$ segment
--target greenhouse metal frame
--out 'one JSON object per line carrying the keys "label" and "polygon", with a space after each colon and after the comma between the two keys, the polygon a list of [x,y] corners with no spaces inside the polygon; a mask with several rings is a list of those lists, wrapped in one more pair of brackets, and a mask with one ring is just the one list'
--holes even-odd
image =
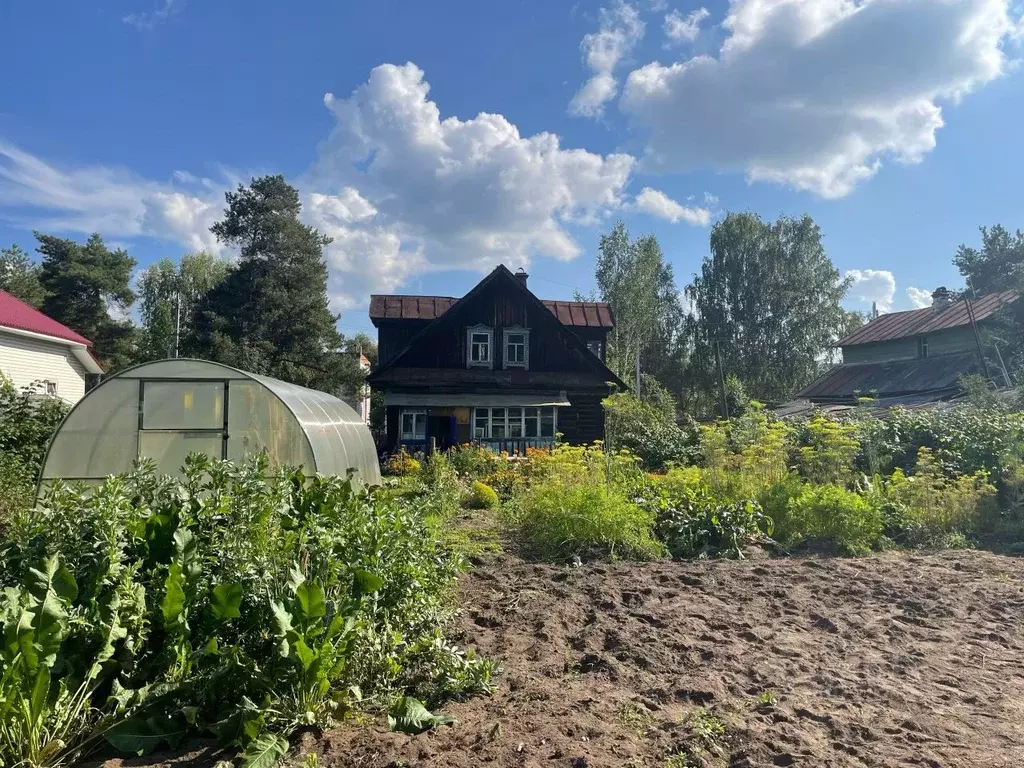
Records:
{"label": "greenhouse metal frame", "polygon": [[87,393],[67,415],[52,438],[43,463],[40,488],[56,480],[95,481],[131,470],[138,457],[154,459],[160,474],[178,475],[187,454],[200,451],[215,458],[240,461],[265,450],[273,467],[298,466],[311,473],[345,475],[351,470],[362,484],[379,484],[380,472],[375,446],[368,428],[353,408],[333,395],[213,362],[186,357],[141,364],[115,374]]}

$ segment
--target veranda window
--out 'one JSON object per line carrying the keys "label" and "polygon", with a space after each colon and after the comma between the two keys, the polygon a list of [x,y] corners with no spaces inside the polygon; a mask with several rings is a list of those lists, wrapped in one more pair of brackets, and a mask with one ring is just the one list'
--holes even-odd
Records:
{"label": "veranda window", "polygon": [[476,408],[474,412],[474,439],[483,439],[554,438],[557,427],[557,408],[553,406],[539,407]]}
{"label": "veranda window", "polygon": [[421,441],[426,440],[426,433],[427,415],[425,410],[404,410],[401,415],[401,441]]}

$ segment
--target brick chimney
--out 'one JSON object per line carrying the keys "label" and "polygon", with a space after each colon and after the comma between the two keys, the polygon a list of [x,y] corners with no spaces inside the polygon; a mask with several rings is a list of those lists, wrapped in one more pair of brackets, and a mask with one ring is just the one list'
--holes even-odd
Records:
{"label": "brick chimney", "polygon": [[514,273],[517,279],[521,282],[524,287],[527,287],[528,278],[529,276],[527,272],[521,267]]}
{"label": "brick chimney", "polygon": [[938,309],[944,309],[952,304],[952,296],[950,291],[944,286],[940,286],[932,293],[932,307]]}

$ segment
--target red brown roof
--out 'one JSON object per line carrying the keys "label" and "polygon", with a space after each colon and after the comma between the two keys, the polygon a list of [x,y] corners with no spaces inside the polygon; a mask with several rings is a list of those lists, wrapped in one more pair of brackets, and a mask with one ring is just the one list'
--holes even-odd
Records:
{"label": "red brown roof", "polygon": [[92,342],[74,331],[5,291],[0,290],[0,326],[44,335],[87,346],[91,346]]}
{"label": "red brown roof", "polygon": [[[840,340],[837,345],[843,347],[911,337],[969,325],[970,321],[965,300],[959,300],[943,308],[930,307],[922,309],[885,314],[878,317]],[[971,300],[971,308],[976,322],[988,318],[1004,305],[1015,300],[1018,295],[1013,291],[1006,291]]]}
{"label": "red brown roof", "polygon": [[[388,319],[417,320],[433,320],[445,313],[458,299],[450,297],[401,295],[371,295],[370,300],[369,315],[372,321]],[[614,322],[610,307],[607,303],[552,300],[542,300],[543,304],[554,314],[563,325],[575,327],[614,327]]]}

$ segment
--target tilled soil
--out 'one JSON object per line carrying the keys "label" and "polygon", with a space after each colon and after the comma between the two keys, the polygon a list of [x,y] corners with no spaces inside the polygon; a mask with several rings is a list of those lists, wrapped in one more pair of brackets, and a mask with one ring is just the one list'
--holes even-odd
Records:
{"label": "tilled soil", "polygon": [[[495,695],[449,706],[458,723],[417,737],[393,734],[378,726],[339,730],[304,746],[319,751],[324,764],[357,767],[592,767],[718,765],[727,766],[1024,766],[1024,561],[971,551],[922,556],[889,554],[857,559],[793,559],[567,566],[536,565],[503,557],[464,576],[461,641],[504,664]],[[725,734],[714,734],[704,713],[723,722]]]}
{"label": "tilled soil", "polygon": [[447,706],[457,723],[416,737],[389,733],[383,723],[350,726],[300,741],[299,753],[317,752],[322,765],[358,768],[513,768],[618,768],[706,766],[1024,766],[1024,561],[974,551],[920,556],[889,554],[857,559],[786,559],[635,564],[538,565],[504,557],[482,564],[462,579],[464,608],[457,639],[503,664],[494,695]]}

